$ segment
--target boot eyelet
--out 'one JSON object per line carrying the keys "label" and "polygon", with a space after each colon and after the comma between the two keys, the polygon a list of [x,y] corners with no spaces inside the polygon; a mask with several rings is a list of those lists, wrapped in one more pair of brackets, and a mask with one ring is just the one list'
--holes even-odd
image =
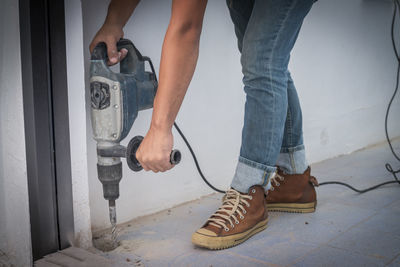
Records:
{"label": "boot eyelet", "polygon": [[251,195],[249,199],[252,200],[253,198]]}
{"label": "boot eyelet", "polygon": [[270,190],[273,191],[274,191],[274,187],[271,187]]}
{"label": "boot eyelet", "polygon": [[256,193],[256,189],[252,189],[252,191],[251,191],[253,194]]}
{"label": "boot eyelet", "polygon": [[231,225],[232,230],[235,226],[234,224],[231,224]]}
{"label": "boot eyelet", "polygon": [[235,221],[235,224],[239,224],[239,221]]}
{"label": "boot eyelet", "polygon": [[250,207],[250,204],[247,204],[249,205],[245,205],[248,207]]}
{"label": "boot eyelet", "polygon": [[280,183],[275,184],[278,186],[280,186]]}
{"label": "boot eyelet", "polygon": [[243,220],[244,218],[244,216],[240,216],[240,219]]}
{"label": "boot eyelet", "polygon": [[229,231],[229,228],[227,228],[223,229],[227,232]]}
{"label": "boot eyelet", "polygon": [[246,214],[248,212],[245,210],[243,210],[243,214]]}

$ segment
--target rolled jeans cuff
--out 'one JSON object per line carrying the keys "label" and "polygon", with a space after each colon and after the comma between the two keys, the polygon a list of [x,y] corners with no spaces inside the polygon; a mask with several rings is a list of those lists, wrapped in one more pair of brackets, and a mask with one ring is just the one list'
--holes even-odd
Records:
{"label": "rolled jeans cuff", "polygon": [[305,152],[304,145],[299,145],[299,146],[287,148],[282,148],[279,155],[277,160],[276,165],[286,173],[289,174],[302,174],[308,167],[308,161],[307,163]]}
{"label": "rolled jeans cuff", "polygon": [[244,193],[248,193],[249,188],[255,185],[259,185],[263,186],[265,190],[268,190],[270,186],[270,178],[275,175],[276,170],[276,166],[269,166],[258,163],[239,156],[239,162],[238,162],[235,174],[231,184],[231,187],[240,192]]}

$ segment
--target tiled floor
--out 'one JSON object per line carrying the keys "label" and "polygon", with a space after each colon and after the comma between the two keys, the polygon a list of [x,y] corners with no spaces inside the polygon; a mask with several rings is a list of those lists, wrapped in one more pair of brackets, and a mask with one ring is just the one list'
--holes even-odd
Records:
{"label": "tiled floor", "polygon": [[[362,195],[356,193],[342,186],[330,185],[317,188],[318,200],[317,212],[309,214],[270,213],[269,227],[239,246],[221,251],[210,251],[194,247],[190,240],[192,232],[204,223],[208,216],[218,208],[221,195],[214,194],[201,199],[160,213],[135,220],[121,227],[119,238],[121,246],[108,253],[96,252],[112,260],[135,266],[341,266],[400,266],[400,185],[392,184]],[[384,167],[386,162],[391,162],[395,168],[400,166],[394,160],[386,144],[322,162],[312,166],[312,172],[321,182],[331,180],[343,181],[351,184],[358,188],[364,188],[393,178]],[[396,141],[395,149],[400,152],[400,141]]]}

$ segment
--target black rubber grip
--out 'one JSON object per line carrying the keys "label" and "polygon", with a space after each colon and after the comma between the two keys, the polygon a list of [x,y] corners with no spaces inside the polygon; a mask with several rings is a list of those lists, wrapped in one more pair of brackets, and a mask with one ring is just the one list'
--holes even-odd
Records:
{"label": "black rubber grip", "polygon": [[[102,42],[101,42],[96,45],[91,54],[91,60],[104,60],[108,59],[107,52],[107,48],[106,43]],[[139,60],[143,61],[143,57],[136,47],[134,45],[129,39],[120,39],[117,43],[117,48],[119,52],[122,48],[125,48],[129,50],[129,51],[133,50]]]}
{"label": "black rubber grip", "polygon": [[172,150],[170,157],[170,163],[174,165],[178,164],[181,160],[181,152],[178,150]]}
{"label": "black rubber grip", "polygon": [[[136,152],[140,145],[144,137],[140,136],[134,136],[130,141],[127,147],[126,154],[127,163],[130,169],[136,172],[142,170],[143,168],[140,164],[136,157]],[[181,160],[181,153],[180,151],[175,149],[171,151],[170,158],[170,163],[174,165],[178,164]]]}

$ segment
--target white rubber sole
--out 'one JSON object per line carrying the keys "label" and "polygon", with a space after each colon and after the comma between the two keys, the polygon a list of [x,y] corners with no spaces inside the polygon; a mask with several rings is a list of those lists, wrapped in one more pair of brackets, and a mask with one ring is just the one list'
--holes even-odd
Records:
{"label": "white rubber sole", "polygon": [[267,228],[268,218],[258,223],[250,229],[242,233],[235,234],[226,236],[211,236],[203,234],[196,232],[192,235],[192,243],[198,246],[206,248],[213,250],[217,250],[229,248],[237,245],[245,241],[250,238],[250,237]]}
{"label": "white rubber sole", "polygon": [[273,211],[282,212],[303,213],[310,213],[315,212],[315,211],[317,203],[315,200],[315,202],[305,203],[277,203],[267,204],[267,207],[268,211],[275,212]]}

